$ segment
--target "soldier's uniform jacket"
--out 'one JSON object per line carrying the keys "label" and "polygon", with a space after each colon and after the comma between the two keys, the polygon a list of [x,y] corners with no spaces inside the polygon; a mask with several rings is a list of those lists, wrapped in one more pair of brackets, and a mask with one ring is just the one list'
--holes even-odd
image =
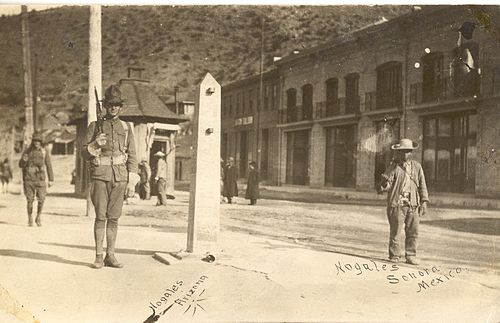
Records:
{"label": "soldier's uniform jacket", "polygon": [[92,162],[92,179],[107,181],[111,181],[113,176],[115,181],[128,181],[128,172],[138,173],[138,164],[136,154],[133,134],[131,129],[123,122],[118,118],[102,121],[102,129],[107,137],[106,143],[96,155],[89,147],[89,144],[94,141],[97,135],[96,127],[97,123],[93,121],[88,127],[84,144],[82,148],[82,155]]}
{"label": "soldier's uniform jacket", "polygon": [[32,146],[23,153],[23,157],[28,155],[28,159],[26,162],[21,156],[21,160],[19,161],[19,165],[22,169],[23,181],[26,182],[42,183],[46,181],[46,177],[45,170],[46,170],[49,181],[53,182],[53,172],[50,158],[50,154],[48,153],[44,147],[38,149]]}

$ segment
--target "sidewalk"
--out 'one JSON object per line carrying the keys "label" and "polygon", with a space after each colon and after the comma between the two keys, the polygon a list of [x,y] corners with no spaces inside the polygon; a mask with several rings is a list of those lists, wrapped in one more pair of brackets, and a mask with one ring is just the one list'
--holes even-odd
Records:
{"label": "sidewalk", "polygon": [[6,293],[0,292],[0,322],[36,322],[26,319],[30,314],[41,322],[144,322],[153,312],[162,314],[158,322],[201,321],[286,321],[443,322],[491,322],[499,320],[500,285],[496,274],[482,275],[464,268],[394,266],[380,259],[370,259],[307,249],[297,244],[226,231],[221,232],[218,248],[209,251],[217,257],[215,263],[204,263],[194,256],[169,266],[159,262],[152,257],[155,252],[174,252],[183,249],[186,243],[185,225],[167,216],[163,219],[138,218],[132,215],[141,210],[139,206],[125,206],[126,215],[120,221],[117,256],[126,266],[122,269],[105,268],[97,270],[89,268],[94,256],[92,231],[93,219],[79,216],[85,204],[84,200],[64,196],[48,202],[43,227],[27,227],[24,212],[24,196],[11,194],[0,198],[0,286]]}
{"label": "sidewalk", "polygon": [[[386,194],[379,195],[375,192],[359,191],[348,188],[312,188],[301,186],[284,185],[286,186],[260,186],[260,192],[262,197],[272,199],[282,199],[305,202],[328,203],[356,203],[380,205],[384,205],[386,200]],[[452,207],[463,208],[486,209],[493,209],[500,210],[500,199],[488,198],[478,198],[471,194],[445,193],[439,193],[431,192],[430,196],[432,207]],[[247,184],[240,184],[240,190],[244,190]]]}

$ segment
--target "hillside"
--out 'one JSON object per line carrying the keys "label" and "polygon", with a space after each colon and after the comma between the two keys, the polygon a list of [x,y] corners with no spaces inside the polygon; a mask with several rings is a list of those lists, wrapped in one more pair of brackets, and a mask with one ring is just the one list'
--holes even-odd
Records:
{"label": "hillside", "polygon": [[[126,67],[132,64],[140,64],[146,68],[146,75],[155,85],[158,94],[172,95],[174,86],[178,85],[184,97],[192,94],[201,77],[209,71],[223,84],[257,73],[259,68],[261,33],[261,21],[263,21],[265,57],[266,68],[272,65],[272,56],[285,56],[295,49],[307,48],[333,39],[341,35],[378,21],[383,17],[387,19],[409,12],[411,7],[403,6],[120,6],[103,7],[102,29],[103,33],[103,82],[105,86],[126,76]],[[89,7],[70,6],[30,13],[29,19],[31,39],[32,60],[37,62],[41,111],[45,113],[63,110],[86,109],[88,54],[88,29]],[[1,16],[0,23],[0,106],[2,116],[6,115],[6,110],[15,110],[18,114],[23,103],[21,23],[20,16]]]}

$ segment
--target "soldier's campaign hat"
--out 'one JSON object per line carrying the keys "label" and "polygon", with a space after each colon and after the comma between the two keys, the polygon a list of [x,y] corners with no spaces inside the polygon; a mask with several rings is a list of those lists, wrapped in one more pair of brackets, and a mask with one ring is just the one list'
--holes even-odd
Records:
{"label": "soldier's campaign hat", "polygon": [[34,132],[32,138],[32,142],[37,141],[41,142],[42,144],[43,142],[43,134],[39,132]]}
{"label": "soldier's campaign hat", "polygon": [[412,140],[405,138],[401,139],[400,139],[399,143],[397,143],[391,146],[391,149],[394,150],[413,150],[418,148],[418,143],[412,141]]}
{"label": "soldier's campaign hat", "polygon": [[103,104],[104,103],[110,105],[122,105],[124,101],[122,98],[122,94],[121,91],[118,86],[114,85],[110,85],[106,90],[104,94]]}

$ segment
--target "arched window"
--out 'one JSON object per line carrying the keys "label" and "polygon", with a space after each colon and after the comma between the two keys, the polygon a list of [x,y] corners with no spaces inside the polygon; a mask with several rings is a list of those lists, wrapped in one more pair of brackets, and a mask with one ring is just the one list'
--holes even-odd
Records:
{"label": "arched window", "polygon": [[337,115],[339,112],[338,95],[338,79],[336,78],[330,78],[325,82],[326,94],[326,116],[330,116]]}
{"label": "arched window", "polygon": [[458,47],[453,50],[452,70],[453,80],[452,82],[455,96],[462,97],[466,97],[479,94],[479,75],[478,71],[479,65],[479,45],[474,42],[467,42]]}
{"label": "arched window", "polygon": [[445,78],[444,77],[443,54],[440,52],[433,52],[428,54],[427,54],[422,58],[423,68],[422,98],[423,102],[431,102],[436,101],[441,97],[445,96],[446,90]]}
{"label": "arched window", "polygon": [[286,91],[287,99],[286,105],[287,107],[287,120],[288,122],[292,122],[296,121],[296,92],[297,92],[295,88],[291,88]]}
{"label": "arched window", "polygon": [[359,74],[355,73],[351,73],[345,76],[345,105],[347,114],[352,113],[357,113],[359,110],[359,104],[360,100],[359,95]]}
{"label": "arched window", "polygon": [[302,110],[303,114],[302,115],[304,120],[311,120],[312,118],[313,104],[313,87],[311,84],[307,84],[302,87]]}
{"label": "arched window", "polygon": [[402,64],[399,62],[392,61],[383,64],[377,67],[376,102],[376,109],[388,109],[402,106]]}

